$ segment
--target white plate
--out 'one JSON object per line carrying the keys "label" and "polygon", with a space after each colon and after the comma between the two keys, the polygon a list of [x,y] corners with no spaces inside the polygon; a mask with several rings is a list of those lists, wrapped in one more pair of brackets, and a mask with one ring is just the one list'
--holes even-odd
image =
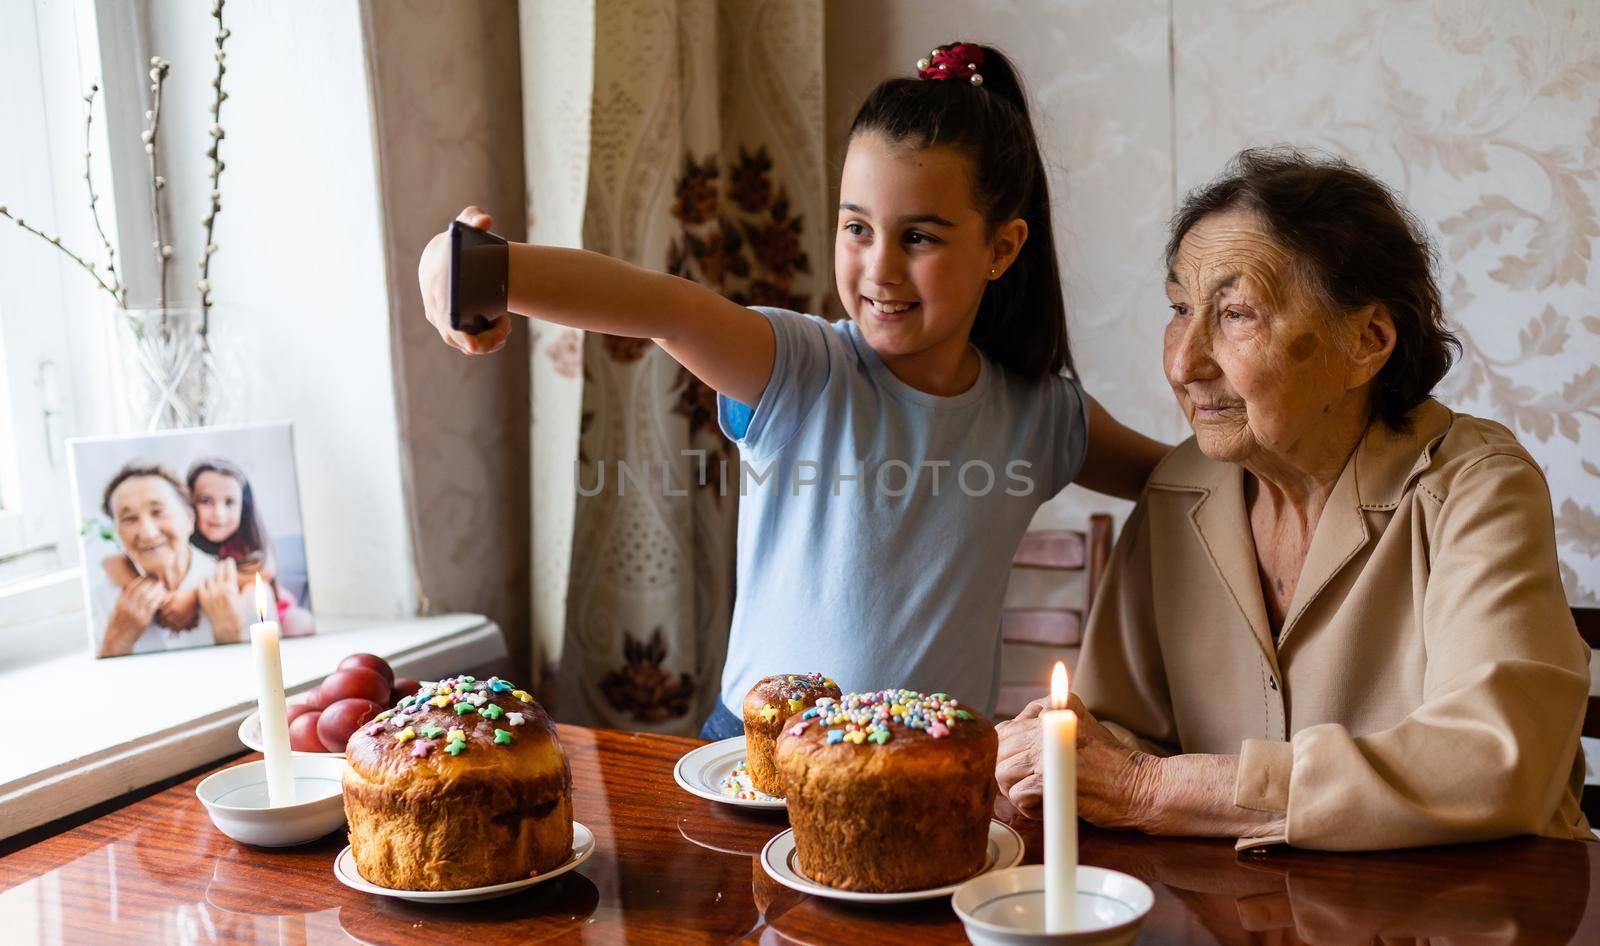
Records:
{"label": "white plate", "polygon": [[[265,748],[261,736],[261,729],[259,711],[253,711],[241,722],[238,732],[238,736],[241,742],[249,748],[258,752],[264,752]],[[318,753],[297,751],[293,754],[298,755],[345,758],[345,753],[322,752]]]}
{"label": "white plate", "polygon": [[723,792],[722,782],[735,768],[744,764],[746,757],[745,739],[742,735],[702,746],[690,751],[679,759],[674,768],[674,779],[680,787],[694,795],[717,802],[740,807],[769,810],[787,808],[784,799],[776,798],[757,792],[758,799],[742,799]]}
{"label": "white plate", "polygon": [[464,903],[490,899],[510,894],[527,887],[542,883],[573,869],[589,858],[596,846],[592,832],[580,823],[573,822],[573,847],[570,857],[558,866],[536,876],[500,884],[456,890],[434,891],[404,890],[380,886],[367,881],[359,874],[351,847],[347,845],[336,858],[333,871],[340,882],[353,889],[367,893],[425,903],[455,902]]}
{"label": "white plate", "polygon": [[[895,903],[937,898],[950,895],[972,876],[942,887],[890,893],[878,893],[844,890],[825,886],[806,876],[800,868],[796,854],[794,834],[792,827],[772,838],[763,849],[760,856],[762,865],[768,874],[779,883],[797,891],[819,897],[866,903]],[[973,877],[979,876],[994,870],[1015,867],[1024,857],[1024,843],[1020,835],[1008,825],[996,820],[990,821],[985,863]]]}

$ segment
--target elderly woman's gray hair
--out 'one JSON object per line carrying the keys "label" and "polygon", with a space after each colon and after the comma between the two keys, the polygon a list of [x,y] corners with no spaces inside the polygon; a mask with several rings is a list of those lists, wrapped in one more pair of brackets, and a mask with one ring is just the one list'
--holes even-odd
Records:
{"label": "elderly woman's gray hair", "polygon": [[151,460],[133,459],[123,466],[105,486],[102,497],[102,510],[108,518],[116,519],[111,504],[112,496],[120,485],[130,479],[147,476],[155,477],[166,481],[180,500],[187,505],[192,503],[189,491],[173,472],[164,465]]}
{"label": "elderly woman's gray hair", "polygon": [[1189,193],[1171,221],[1165,257],[1169,269],[1187,232],[1204,217],[1221,211],[1244,210],[1256,213],[1274,239],[1295,258],[1307,288],[1338,314],[1376,303],[1383,305],[1393,320],[1396,334],[1395,351],[1375,380],[1371,414],[1394,430],[1406,430],[1410,412],[1428,396],[1460,352],[1460,343],[1444,322],[1440,293],[1433,275],[1433,252],[1421,226],[1387,187],[1365,172],[1338,158],[1315,156],[1290,148],[1242,150],[1214,181]]}

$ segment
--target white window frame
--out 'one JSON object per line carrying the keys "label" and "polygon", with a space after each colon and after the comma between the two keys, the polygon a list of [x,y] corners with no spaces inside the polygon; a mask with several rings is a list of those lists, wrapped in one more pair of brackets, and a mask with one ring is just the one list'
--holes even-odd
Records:
{"label": "white window frame", "polygon": [[[40,619],[82,610],[76,501],[72,494],[64,439],[77,433],[110,431],[115,406],[106,379],[113,369],[113,302],[71,259],[6,220],[0,232],[0,491],[0,664],[15,649],[7,639]],[[90,147],[100,221],[117,252],[118,271],[147,268],[118,229],[118,208],[130,223],[141,210],[148,216],[148,201],[132,184],[147,177],[139,137],[139,83],[103,81],[102,75],[134,75],[147,47],[147,7],[110,0],[22,0],[9,9],[0,45],[10,80],[1,89],[0,118],[16,135],[0,154],[0,199],[11,211],[103,267],[105,253],[88,212],[88,192],[83,179],[85,138],[83,95],[91,83],[100,84]]]}

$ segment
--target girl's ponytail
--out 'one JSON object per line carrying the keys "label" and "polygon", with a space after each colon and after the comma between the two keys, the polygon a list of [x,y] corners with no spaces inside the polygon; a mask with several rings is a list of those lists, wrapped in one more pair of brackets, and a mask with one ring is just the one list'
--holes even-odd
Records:
{"label": "girl's ponytail", "polygon": [[870,94],[854,118],[850,136],[869,131],[892,141],[921,147],[952,146],[971,161],[973,197],[991,227],[1019,217],[1027,222],[1030,233],[1010,269],[986,288],[972,332],[973,344],[1011,371],[1028,379],[1074,369],[1067,340],[1065,305],[1055,248],[1047,179],[1019,74],[1005,54],[989,46],[955,43],[937,49],[918,65],[921,79],[888,79]]}

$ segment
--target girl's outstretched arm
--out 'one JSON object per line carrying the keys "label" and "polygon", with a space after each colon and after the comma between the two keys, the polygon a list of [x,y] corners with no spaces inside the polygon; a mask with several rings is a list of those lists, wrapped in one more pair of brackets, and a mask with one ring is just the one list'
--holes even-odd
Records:
{"label": "girl's outstretched arm", "polygon": [[1091,490],[1124,499],[1137,501],[1151,472],[1171,448],[1119,423],[1094,399],[1090,397],[1090,419],[1084,464],[1075,482]]}
{"label": "girl's outstretched arm", "polygon": [[[775,354],[775,338],[765,317],[694,283],[588,251],[511,242],[508,259],[508,308],[511,313],[545,321],[615,335],[653,339],[684,367],[716,391],[745,404],[757,404],[770,378]],[[500,318],[492,328],[475,336],[450,329],[448,311],[449,271],[449,231],[436,235],[423,253],[418,272],[427,317],[447,343],[468,354],[490,353],[503,345],[512,328],[512,319]],[[487,229],[492,219],[476,207],[469,207],[457,218],[470,226]]]}

